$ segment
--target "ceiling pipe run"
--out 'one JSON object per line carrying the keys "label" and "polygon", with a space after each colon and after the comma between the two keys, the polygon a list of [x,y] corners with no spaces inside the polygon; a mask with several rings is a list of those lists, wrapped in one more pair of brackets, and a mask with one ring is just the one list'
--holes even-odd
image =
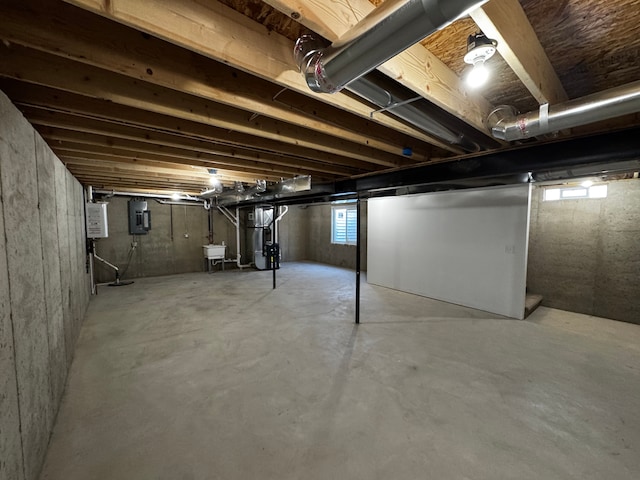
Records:
{"label": "ceiling pipe run", "polygon": [[542,105],[539,110],[526,113],[522,115],[516,115],[514,108],[509,106],[499,106],[490,113],[487,119],[488,126],[494,137],[502,140],[513,141],[536,137],[570,128],[589,124],[629,114],[640,112],[640,80],[627,84],[553,106],[546,104]]}
{"label": "ceiling pipe run", "polygon": [[346,89],[381,108],[386,108],[392,114],[424,131],[429,133],[446,143],[452,146],[457,147],[466,152],[476,152],[481,150],[481,146],[468,138],[464,134],[455,132],[448,128],[438,121],[425,114],[417,107],[408,103],[402,103],[407,100],[399,99],[364,76],[350,83]]}
{"label": "ceiling pipe run", "polygon": [[339,91],[352,81],[357,79],[424,38],[485,3],[488,0],[425,0],[393,1],[389,0],[369,14],[349,32],[328,48],[320,48],[305,35],[298,40],[294,53],[299,66],[310,89],[319,93],[334,93]]}
{"label": "ceiling pipe run", "polygon": [[[173,200],[175,196],[168,194],[158,194],[134,192],[114,190],[109,190],[97,188],[93,188],[93,193],[98,195],[107,196],[105,197],[122,196],[135,197],[157,199],[164,199]],[[180,195],[180,199],[184,202],[203,202],[203,200],[199,198],[193,197],[189,195]]]}

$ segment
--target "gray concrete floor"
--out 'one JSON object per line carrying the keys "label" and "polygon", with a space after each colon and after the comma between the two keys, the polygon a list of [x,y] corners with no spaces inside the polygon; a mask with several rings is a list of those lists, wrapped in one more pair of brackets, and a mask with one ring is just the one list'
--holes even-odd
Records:
{"label": "gray concrete floor", "polygon": [[67,480],[108,479],[475,479],[640,479],[640,327],[541,307],[526,321],[507,320],[487,313],[363,284],[362,325],[353,326],[353,272],[319,264],[285,264],[278,273],[279,289],[271,290],[271,272],[229,272],[140,279],[128,287],[102,288],[90,305],[41,478]]}

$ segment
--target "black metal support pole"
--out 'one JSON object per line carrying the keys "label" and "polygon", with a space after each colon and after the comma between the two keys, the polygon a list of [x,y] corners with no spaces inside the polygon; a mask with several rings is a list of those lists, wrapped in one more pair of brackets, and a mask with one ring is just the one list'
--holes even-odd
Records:
{"label": "black metal support pole", "polygon": [[356,219],[356,273],[355,318],[355,323],[360,324],[360,282],[361,258],[360,260],[361,252],[361,201],[358,195],[356,211],[357,218]]}
{"label": "black metal support pole", "polygon": [[[279,254],[279,249],[276,253],[275,247],[271,251],[271,260],[273,283],[273,289],[276,289],[276,258]],[[273,228],[272,245],[276,246],[277,240],[277,222],[275,221],[279,208],[275,206],[273,208]]]}

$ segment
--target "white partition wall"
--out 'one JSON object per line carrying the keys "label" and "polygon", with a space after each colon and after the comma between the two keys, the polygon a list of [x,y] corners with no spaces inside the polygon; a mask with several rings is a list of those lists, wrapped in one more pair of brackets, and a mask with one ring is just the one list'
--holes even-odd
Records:
{"label": "white partition wall", "polygon": [[370,199],[368,206],[368,282],[374,284],[520,319],[524,317],[530,198],[530,185],[512,186]]}

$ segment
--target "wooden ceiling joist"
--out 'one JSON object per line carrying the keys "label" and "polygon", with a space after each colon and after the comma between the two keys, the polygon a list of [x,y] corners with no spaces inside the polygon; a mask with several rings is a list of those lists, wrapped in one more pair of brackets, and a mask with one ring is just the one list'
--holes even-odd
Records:
{"label": "wooden ceiling joist", "polygon": [[221,145],[241,147],[259,153],[266,153],[333,164],[350,164],[349,158],[313,149],[301,147],[290,144],[252,136],[248,134],[230,131],[204,124],[121,105],[108,101],[89,97],[38,85],[29,84],[5,78],[0,80],[0,89],[7,93],[18,107],[34,108],[51,112],[67,113],[80,117],[110,122],[122,125],[134,125],[158,132],[169,133],[195,139],[204,140]]}
{"label": "wooden ceiling joist", "polygon": [[[174,193],[179,193],[187,195],[197,196],[200,192],[196,190],[184,190],[180,192],[176,192],[169,189],[159,188],[138,188],[135,186],[129,186],[125,189],[129,193],[149,195],[147,194],[162,196],[167,195],[171,195]],[[99,184],[93,183],[94,187],[111,192],[120,192],[125,190],[123,187],[116,184],[111,184],[104,182],[100,182]],[[91,185],[91,183],[83,183],[86,185]]]}
{"label": "wooden ceiling joist", "polygon": [[[141,158],[160,161],[164,159],[170,163],[183,163],[187,165],[205,166],[209,168],[232,170],[238,169],[239,171],[259,175],[263,178],[267,176],[275,177],[289,177],[308,174],[307,172],[294,166],[290,167],[273,165],[267,165],[248,162],[239,165],[219,162],[217,157],[205,154],[198,155],[188,151],[174,148],[162,147],[157,147],[147,144],[140,144],[126,140],[114,139],[106,136],[87,134],[70,134],[69,132],[59,131],[49,133],[45,131],[48,127],[40,128],[40,133],[51,146],[55,153],[59,149],[71,150],[88,155],[95,153],[133,159],[137,156]],[[320,174],[326,178],[329,174]]]}
{"label": "wooden ceiling joist", "polygon": [[539,104],[549,103],[554,104],[566,101],[568,97],[556,73],[524,11],[518,0],[492,0],[470,13],[471,17],[487,37],[497,41],[497,50]]}
{"label": "wooden ceiling joist", "polygon": [[0,44],[3,57],[0,67],[0,76],[21,80],[83,95],[106,99],[116,103],[233,130],[309,148],[314,148],[381,166],[392,167],[411,164],[416,162],[386,152],[264,117],[252,118],[247,112],[120,75],[105,71],[89,65],[81,65],[66,59],[15,45],[8,48]]}
{"label": "wooden ceiling joist", "polygon": [[[244,110],[250,115],[255,113],[398,155],[403,144],[408,144],[409,137],[357,116],[336,118],[333,108],[305,97],[307,103],[312,103],[312,115],[284,103],[276,98],[281,90],[278,86],[192,52],[152,37],[143,37],[139,32],[68,5],[58,5],[23,0],[1,4],[0,11],[7,23],[2,32],[3,37],[11,42],[70,59],[157,85]],[[414,139],[415,160],[427,160],[431,148]],[[50,28],[50,23],[54,23],[57,28]]]}
{"label": "wooden ceiling joist", "polygon": [[[59,158],[63,159],[66,164],[83,165],[87,167],[94,165],[98,166],[102,165],[142,172],[148,171],[155,172],[162,172],[174,175],[178,178],[185,176],[189,177],[190,175],[178,167],[184,167],[186,166],[168,162],[156,162],[136,159],[134,164],[130,158],[119,157],[112,155],[101,155],[94,152],[88,152],[88,154],[78,150],[62,148],[53,150]],[[270,174],[266,174],[257,175],[234,170],[222,169],[217,169],[216,175],[221,181],[231,183],[235,181],[240,181],[248,183],[253,183],[258,180],[264,180],[276,182],[280,180],[280,176]],[[208,172],[206,176],[196,170],[192,170],[192,175],[198,174],[204,180],[203,185],[208,185]],[[164,167],[158,167],[157,164],[164,164]],[[149,166],[150,162],[154,166]]]}
{"label": "wooden ceiling joist", "polygon": [[313,173],[318,172],[341,176],[347,176],[363,172],[365,167],[362,163],[359,167],[327,164],[305,160],[295,159],[263,153],[258,154],[249,150],[233,147],[217,145],[206,141],[182,137],[166,133],[151,131],[143,128],[122,125],[74,116],[70,114],[54,112],[46,112],[28,107],[22,110],[31,123],[38,126],[49,127],[59,130],[63,130],[107,136],[124,140],[128,140],[160,146],[178,148],[221,157],[226,157],[236,160],[243,160],[287,166],[294,165]]}
{"label": "wooden ceiling joist", "polygon": [[[293,42],[259,24],[217,1],[207,2],[200,0],[159,0],[140,2],[113,0],[64,0],[69,3],[150,34],[241,70],[344,110],[368,119],[372,110],[369,106],[344,94],[329,95],[315,95],[308,89],[293,60]],[[388,116],[376,116],[373,121],[428,142],[434,141],[431,137]]]}

